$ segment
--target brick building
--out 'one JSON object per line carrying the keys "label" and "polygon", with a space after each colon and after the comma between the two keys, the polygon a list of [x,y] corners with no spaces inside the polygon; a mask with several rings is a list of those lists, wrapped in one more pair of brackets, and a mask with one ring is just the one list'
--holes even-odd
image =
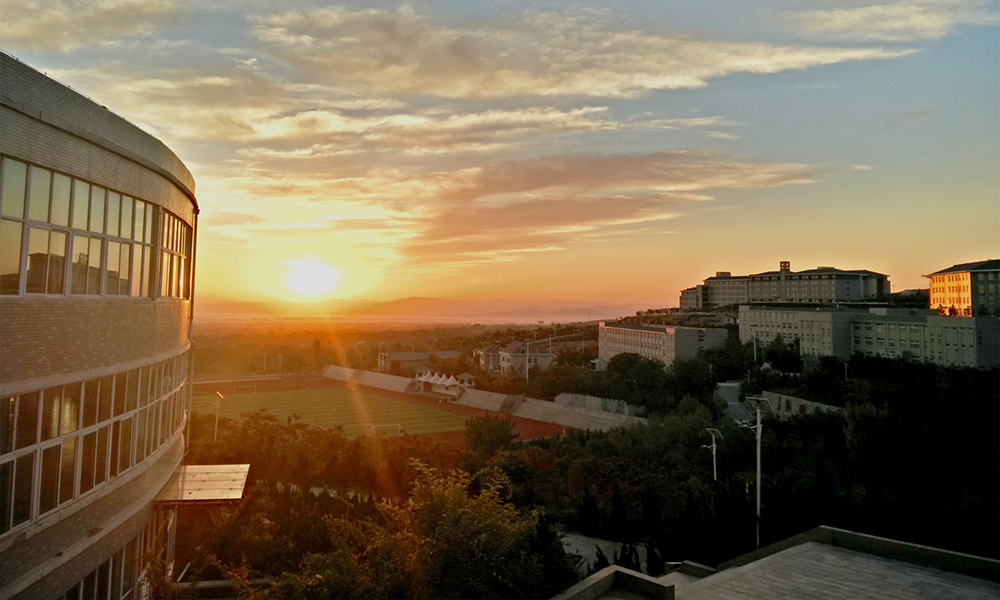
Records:
{"label": "brick building", "polygon": [[719,328],[704,328],[650,325],[635,325],[613,322],[599,322],[599,357],[595,367],[601,371],[614,356],[624,353],[633,353],[648,358],[662,361],[667,367],[671,367],[676,359],[691,360],[706,350],[723,347],[728,336],[727,330]]}
{"label": "brick building", "polygon": [[930,307],[945,314],[953,313],[960,316],[989,315],[1000,316],[1000,259],[960,264],[926,275],[930,283]]}
{"label": "brick building", "polygon": [[176,512],[158,509],[154,501],[182,461],[191,368],[189,330],[193,297],[192,278],[198,208],[192,175],[165,145],[100,105],[5,54],[0,54],[0,279],[0,598],[142,598],[141,557],[151,552],[170,562]]}

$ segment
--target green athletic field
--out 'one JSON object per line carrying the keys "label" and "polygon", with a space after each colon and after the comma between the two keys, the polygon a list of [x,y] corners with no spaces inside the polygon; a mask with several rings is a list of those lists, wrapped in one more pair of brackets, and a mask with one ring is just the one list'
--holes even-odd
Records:
{"label": "green athletic field", "polygon": [[[319,428],[343,427],[344,435],[352,438],[362,434],[370,434],[372,425],[383,426],[399,424],[406,433],[418,434],[460,430],[464,428],[465,419],[459,415],[418,406],[379,396],[374,393],[335,388],[282,391],[264,391],[257,393],[226,394],[220,405],[219,416],[238,420],[241,413],[249,413],[264,409],[275,415],[283,422],[289,414],[298,414],[301,418],[300,422]],[[193,412],[214,414],[218,397],[214,395],[196,393],[193,399]],[[396,428],[382,428],[380,431],[396,436]]]}

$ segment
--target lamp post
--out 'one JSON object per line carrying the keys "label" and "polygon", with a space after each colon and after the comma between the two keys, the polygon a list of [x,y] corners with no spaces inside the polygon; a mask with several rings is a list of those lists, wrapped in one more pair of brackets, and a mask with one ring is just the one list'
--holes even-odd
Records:
{"label": "lamp post", "polygon": [[716,434],[720,440],[724,438],[718,429],[710,428],[706,428],[706,431],[710,433],[712,437],[712,445],[702,445],[702,447],[710,449],[712,453],[713,469],[713,477],[714,481],[717,481],[717,468],[716,455],[717,451]]}
{"label": "lamp post", "polygon": [[757,548],[760,548],[760,529],[761,507],[761,445],[762,433],[761,404],[767,400],[763,397],[754,397],[748,396],[746,400],[751,400],[755,401],[756,409],[756,426],[744,426],[755,431],[757,445],[756,450],[756,541]]}
{"label": "lamp post", "polygon": [[221,393],[217,391],[216,393],[218,397],[215,415],[215,427],[214,431],[213,442],[217,441],[218,422],[219,412],[219,408],[221,401],[224,397]]}

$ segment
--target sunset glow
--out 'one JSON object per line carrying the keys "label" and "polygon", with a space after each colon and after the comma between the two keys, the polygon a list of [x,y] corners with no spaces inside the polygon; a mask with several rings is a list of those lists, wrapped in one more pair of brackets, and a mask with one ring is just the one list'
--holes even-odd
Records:
{"label": "sunset glow", "polygon": [[327,295],[337,289],[341,280],[342,271],[314,261],[306,260],[295,260],[286,262],[287,272],[284,285],[291,291],[300,296],[307,297],[317,297]]}
{"label": "sunset glow", "polygon": [[[995,255],[1000,239],[1000,68],[996,2],[903,0],[862,5],[844,0],[813,7],[787,2],[702,4],[644,3],[358,3],[129,1],[127,12],[107,3],[10,0],[0,25],[6,51],[89,96],[104,91],[102,104],[166,142],[194,173],[200,207],[197,288],[201,300],[270,300],[284,287],[293,298],[337,297],[383,301],[412,296],[483,299],[582,299],[673,306],[680,291],[719,271],[751,273],[774,269],[784,259],[799,270],[824,265],[888,273],[893,291],[927,286],[922,273]],[[284,268],[306,255],[331,256],[343,273],[293,275]]]}

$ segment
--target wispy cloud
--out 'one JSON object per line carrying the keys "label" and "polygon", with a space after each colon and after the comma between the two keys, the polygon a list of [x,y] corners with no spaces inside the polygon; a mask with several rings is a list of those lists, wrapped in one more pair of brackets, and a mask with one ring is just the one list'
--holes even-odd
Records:
{"label": "wispy cloud", "polygon": [[905,42],[939,39],[950,33],[959,25],[966,24],[996,26],[1000,20],[994,4],[976,0],[900,0],[895,2],[866,4],[845,8],[801,11],[784,13],[783,18],[807,36],[833,40],[866,42],[870,41]]}
{"label": "wispy cloud", "polygon": [[16,1],[3,2],[3,17],[0,21],[0,37],[5,45],[35,50],[56,50],[67,52],[88,45],[111,41],[126,36],[140,36],[152,33],[171,23],[185,8],[188,3],[177,0],[126,0],[114,1],[42,0]]}
{"label": "wispy cloud", "polygon": [[729,42],[661,35],[612,27],[604,14],[576,9],[559,13],[529,11],[516,18],[489,25],[464,26],[429,17],[407,6],[396,10],[324,7],[253,16],[251,32],[263,50],[317,78],[342,82],[378,93],[413,94],[459,98],[569,95],[603,97],[632,97],[654,90],[704,87],[709,80],[737,73],[771,73],[843,62],[898,57],[910,50],[875,48],[840,48]]}

